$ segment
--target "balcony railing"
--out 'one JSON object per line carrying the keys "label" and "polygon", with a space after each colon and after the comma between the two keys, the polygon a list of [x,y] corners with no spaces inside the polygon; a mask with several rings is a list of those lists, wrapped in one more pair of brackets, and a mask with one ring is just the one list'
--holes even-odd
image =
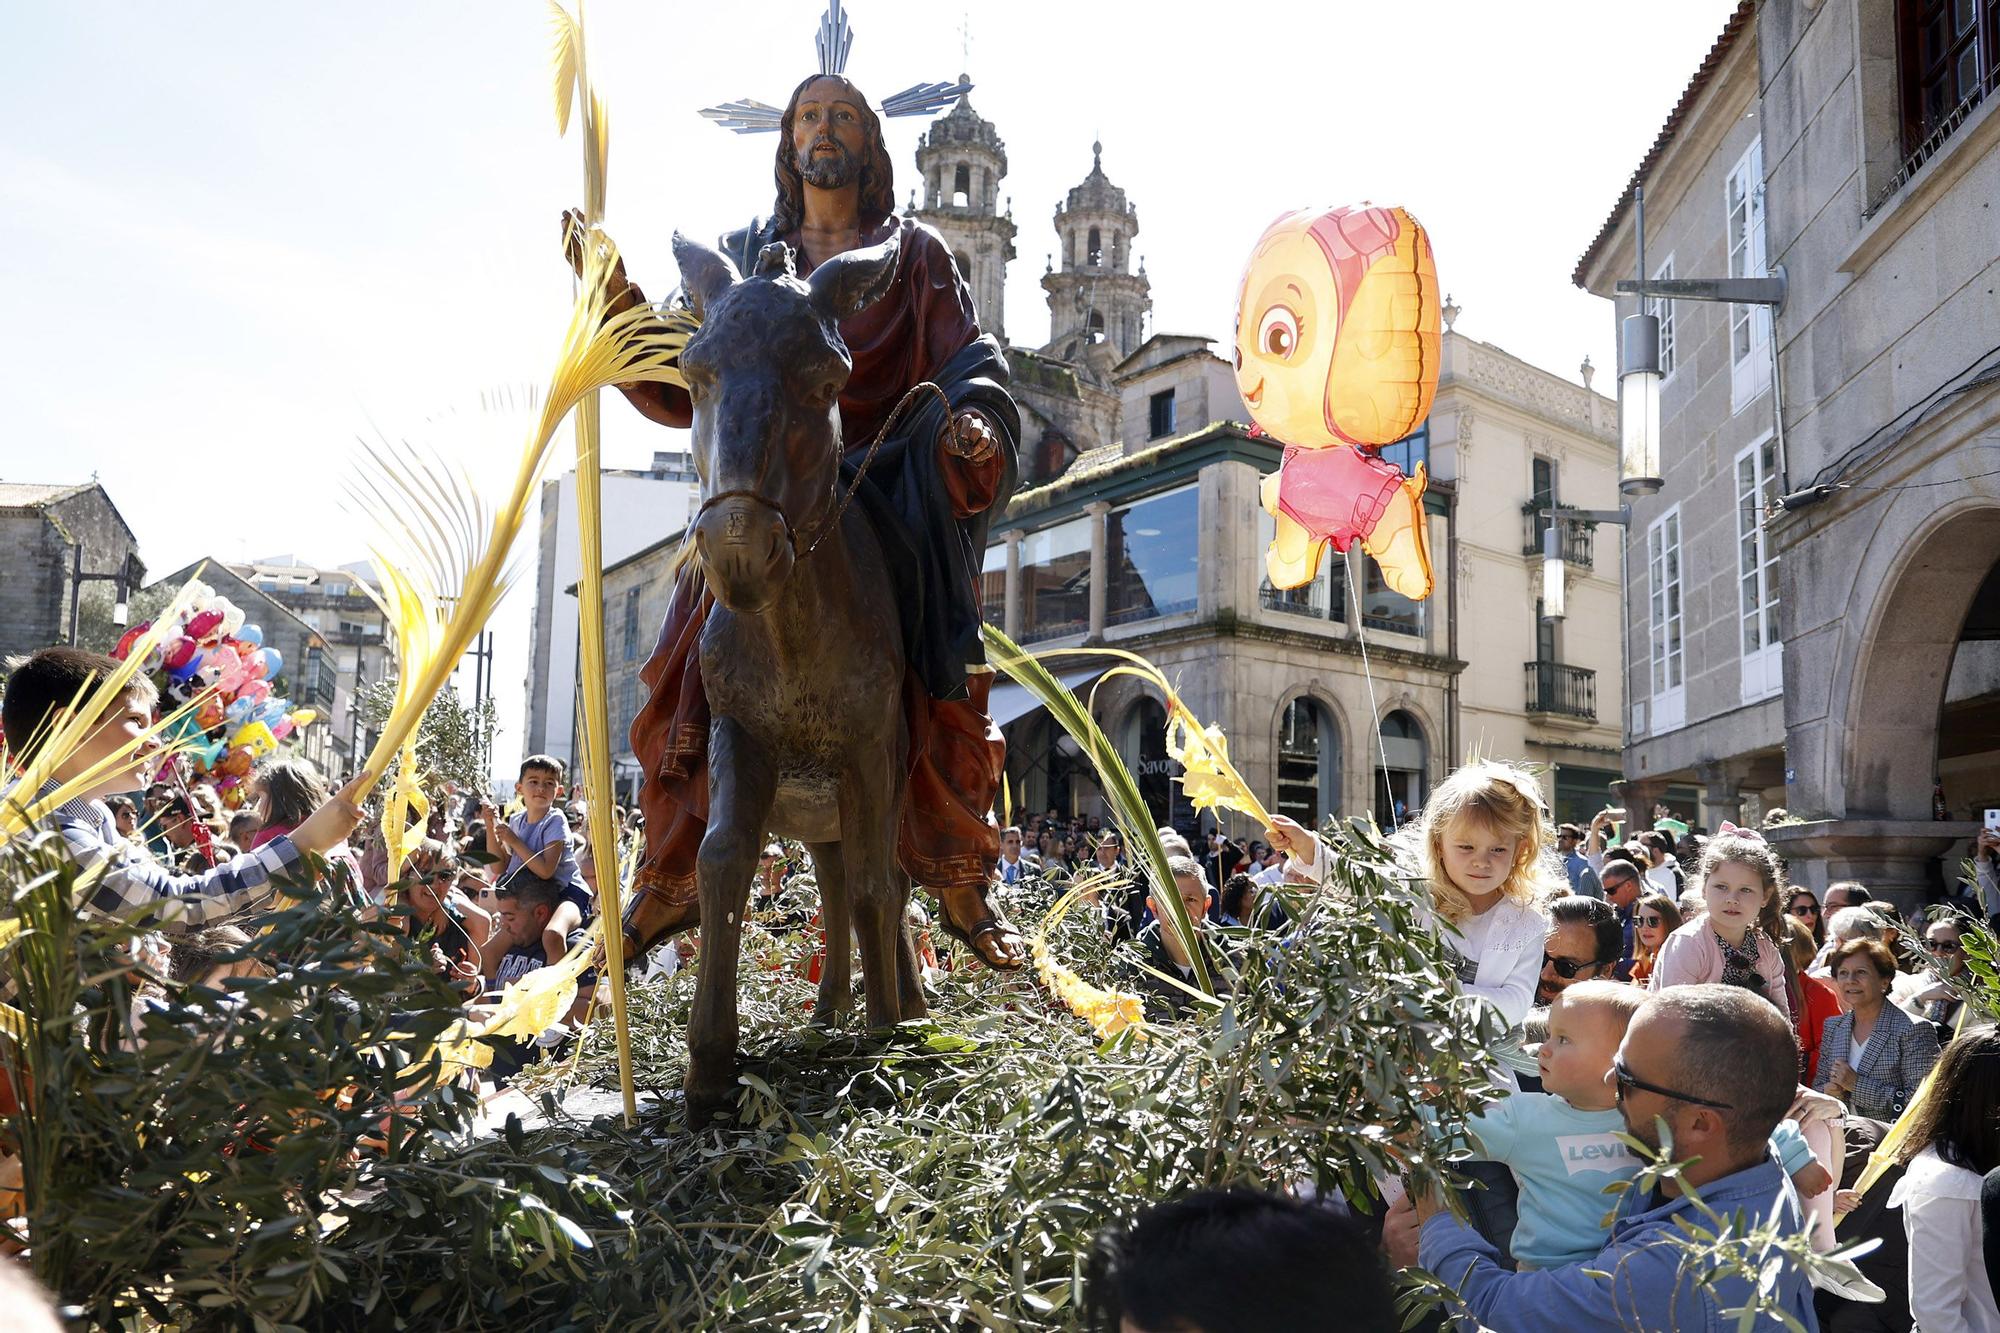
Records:
{"label": "balcony railing", "polygon": [[[1562,553],[1565,561],[1585,569],[1593,567],[1595,527],[1570,520],[1562,520],[1559,525],[1562,536]],[[1531,505],[1523,510],[1525,527],[1523,554],[1529,556],[1543,555],[1542,535],[1551,521],[1540,513],[1542,506]]]}
{"label": "balcony railing", "polygon": [[1290,589],[1278,589],[1265,582],[1260,588],[1259,599],[1262,608],[1315,618],[1341,620],[1338,610],[1330,617],[1326,581],[1322,576],[1303,586]]}
{"label": "balcony railing", "polygon": [[1595,694],[1595,671],[1558,662],[1530,661],[1525,664],[1528,712],[1554,715],[1592,721],[1597,717]]}

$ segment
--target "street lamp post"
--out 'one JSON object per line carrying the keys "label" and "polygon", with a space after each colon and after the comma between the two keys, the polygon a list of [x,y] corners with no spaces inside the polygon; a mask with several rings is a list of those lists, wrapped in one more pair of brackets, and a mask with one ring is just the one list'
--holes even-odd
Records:
{"label": "street lamp post", "polygon": [[[1616,293],[1642,297],[1641,313],[1625,318],[1622,328],[1619,395],[1621,424],[1621,491],[1628,495],[1647,495],[1661,488],[1659,324],[1657,317],[1643,313],[1643,298],[1704,301],[1765,307],[1775,316],[1786,300],[1787,282],[1785,266],[1781,264],[1765,277],[1651,279],[1645,275],[1643,185],[1634,186],[1637,279],[1617,281]],[[1774,327],[1768,340],[1771,359],[1775,442],[1781,494],[1786,488],[1786,452],[1776,334]]]}
{"label": "street lamp post", "polygon": [[80,536],[73,548],[73,564],[71,574],[71,601],[68,639],[72,646],[77,645],[80,634],[80,601],[84,583],[96,581],[116,581],[116,596],[112,612],[112,623],[122,629],[129,621],[129,592],[133,577],[133,558],[128,554],[117,571],[102,573],[86,573],[83,568],[83,544]]}

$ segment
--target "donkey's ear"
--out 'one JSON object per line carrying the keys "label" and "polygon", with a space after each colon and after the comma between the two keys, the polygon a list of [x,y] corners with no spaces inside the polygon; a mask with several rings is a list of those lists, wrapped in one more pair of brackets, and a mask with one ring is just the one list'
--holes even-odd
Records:
{"label": "donkey's ear", "polygon": [[682,282],[698,318],[705,316],[706,309],[714,299],[741,278],[732,262],[722,253],[693,241],[676,232],[672,241],[673,251],[682,276]]}
{"label": "donkey's ear", "polygon": [[899,231],[877,246],[842,253],[821,263],[809,277],[812,305],[823,317],[836,323],[866,309],[887,294],[893,284],[898,266],[901,240]]}

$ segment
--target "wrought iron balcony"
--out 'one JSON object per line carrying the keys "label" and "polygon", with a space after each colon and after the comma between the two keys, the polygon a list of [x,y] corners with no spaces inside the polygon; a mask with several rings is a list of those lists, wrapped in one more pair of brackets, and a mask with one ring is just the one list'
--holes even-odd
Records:
{"label": "wrought iron balcony", "polygon": [[1531,661],[1524,664],[1527,688],[1527,711],[1531,714],[1539,713],[1588,721],[1596,721],[1595,671],[1558,662]]}
{"label": "wrought iron balcony", "polygon": [[[1565,520],[1560,523],[1563,559],[1569,563],[1588,570],[1593,564],[1595,527],[1572,520]],[[1532,502],[1523,509],[1525,526],[1523,555],[1539,557],[1543,554],[1542,535],[1552,521],[1539,512],[1543,507]]]}

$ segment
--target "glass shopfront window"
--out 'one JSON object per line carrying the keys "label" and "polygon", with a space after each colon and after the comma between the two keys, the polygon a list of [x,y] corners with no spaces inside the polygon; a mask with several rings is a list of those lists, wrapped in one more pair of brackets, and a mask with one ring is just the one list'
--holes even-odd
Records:
{"label": "glass shopfront window", "polygon": [[986,623],[1004,629],[1006,584],[1007,546],[1003,541],[989,546],[985,551],[980,578],[980,594],[982,617]]}
{"label": "glass shopfront window", "polygon": [[1022,640],[1028,642],[1082,632],[1089,627],[1090,517],[1080,517],[1028,535],[1023,539],[1021,560]]}
{"label": "glass shopfront window", "polygon": [[[1354,566],[1364,571],[1360,602],[1363,628],[1420,636],[1425,633],[1425,603],[1411,600],[1390,589],[1383,580],[1379,566],[1357,545],[1349,552]],[[1335,605],[1347,606],[1349,595],[1347,589],[1348,558],[1329,550],[1328,562],[1331,567],[1331,597]]]}
{"label": "glass shopfront window", "polygon": [[1195,609],[1197,600],[1199,494],[1197,485],[1187,485],[1111,511],[1107,517],[1107,577],[1106,623],[1114,625],[1162,617]]}

